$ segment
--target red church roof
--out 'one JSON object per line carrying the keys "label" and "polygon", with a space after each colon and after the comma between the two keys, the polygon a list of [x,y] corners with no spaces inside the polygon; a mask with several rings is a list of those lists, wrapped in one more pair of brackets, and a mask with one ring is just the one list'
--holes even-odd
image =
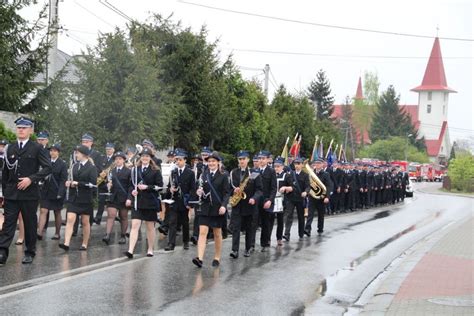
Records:
{"label": "red church roof", "polygon": [[399,105],[399,107],[403,109],[406,113],[410,115],[412,124],[414,125],[415,129],[418,129],[420,123],[418,117],[418,105]]}
{"label": "red church roof", "polygon": [[362,88],[362,84],[361,77],[359,77],[356,93],[355,99],[358,100],[362,100],[364,98],[363,95]]}
{"label": "red church roof", "polygon": [[447,129],[447,121],[443,121],[442,127],[438,139],[434,140],[425,140],[427,151],[428,156],[435,157],[437,157],[440,151],[441,146]]}
{"label": "red church roof", "polygon": [[457,92],[451,88],[447,86],[447,83],[445,74],[443,61],[440,46],[439,39],[440,38],[436,37],[433,45],[431,53],[425,72],[422,83],[421,85],[411,90],[416,92],[425,91],[438,91]]}

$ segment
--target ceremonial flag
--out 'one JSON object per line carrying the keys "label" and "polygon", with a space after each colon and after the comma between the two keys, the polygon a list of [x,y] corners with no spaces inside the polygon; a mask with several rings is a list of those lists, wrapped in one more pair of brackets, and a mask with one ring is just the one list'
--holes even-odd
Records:
{"label": "ceremonial flag", "polygon": [[288,165],[288,147],[289,137],[287,137],[287,139],[285,143],[284,147],[282,151],[281,157],[283,157],[285,161],[285,165]]}
{"label": "ceremonial flag", "polygon": [[318,154],[319,154],[318,158],[322,158],[320,159],[324,158],[324,154],[323,141],[323,137],[321,137],[320,141],[320,145]]}
{"label": "ceremonial flag", "polygon": [[300,134],[298,138],[298,133],[297,133],[293,142],[292,146],[291,146],[289,154],[294,158],[299,157],[300,146],[302,137]]}
{"label": "ceremonial flag", "polygon": [[330,153],[332,154],[332,146],[334,139],[331,139],[328,149],[328,150],[327,152],[325,157],[327,160]]}
{"label": "ceremonial flag", "polygon": [[315,137],[315,140],[312,153],[310,160],[311,163],[316,157],[319,157],[318,148],[318,140],[319,136],[317,134]]}

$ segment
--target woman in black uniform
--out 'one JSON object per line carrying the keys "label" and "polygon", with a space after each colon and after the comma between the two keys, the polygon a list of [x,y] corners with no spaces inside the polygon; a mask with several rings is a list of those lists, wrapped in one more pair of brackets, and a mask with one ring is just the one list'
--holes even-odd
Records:
{"label": "woman in black uniform", "polygon": [[55,234],[51,239],[56,240],[60,240],[60,232],[62,220],[61,215],[61,211],[63,207],[65,191],[66,191],[65,184],[67,177],[67,167],[65,162],[59,157],[61,149],[59,144],[55,144],[50,147],[49,153],[51,158],[52,170],[51,175],[47,177],[41,190],[40,211],[38,230],[37,234],[40,241],[43,237],[43,229],[47,223],[47,215],[50,210],[54,211],[55,219]]}
{"label": "woman in black uniform", "polygon": [[203,172],[200,178],[197,194],[202,200],[201,211],[199,215],[199,228],[198,251],[198,256],[191,261],[200,268],[202,268],[208,232],[211,227],[213,230],[215,245],[215,254],[212,266],[217,267],[220,263],[222,244],[222,228],[226,220],[225,215],[230,196],[230,186],[228,177],[219,170],[219,164],[221,158],[218,152],[214,152],[206,158],[209,167]]}
{"label": "woman in black uniform", "polygon": [[110,193],[107,205],[107,212],[108,214],[106,230],[106,234],[102,240],[109,246],[110,240],[110,236],[118,211],[121,222],[121,236],[118,243],[121,244],[126,244],[126,234],[128,227],[128,210],[125,204],[128,196],[128,192],[131,185],[131,171],[125,166],[126,154],[120,151],[114,154],[114,167],[110,172],[108,176],[109,177],[107,186]]}
{"label": "woman in black uniform", "polygon": [[83,145],[81,145],[76,148],[76,156],[77,162],[73,165],[72,174],[72,178],[66,181],[66,190],[69,190],[69,198],[67,201],[67,220],[65,232],[65,238],[64,243],[59,244],[59,247],[68,252],[73,229],[74,223],[78,215],[81,215],[83,232],[83,238],[82,245],[79,249],[83,251],[87,250],[90,234],[90,214],[92,213],[93,205],[93,191],[96,190],[97,176],[98,178],[97,169],[89,158],[90,149]]}
{"label": "woman in black uniform", "polygon": [[128,198],[126,202],[127,207],[133,206],[132,211],[132,223],[129,242],[129,250],[124,253],[128,258],[132,259],[134,250],[138,237],[139,230],[143,220],[146,224],[147,237],[148,245],[147,256],[152,258],[155,238],[155,224],[158,218],[157,214],[161,209],[161,204],[159,192],[163,189],[163,181],[161,171],[152,159],[154,156],[152,151],[148,148],[144,148],[140,154],[140,160],[135,168],[133,168],[131,174],[131,181],[132,185],[129,189]]}

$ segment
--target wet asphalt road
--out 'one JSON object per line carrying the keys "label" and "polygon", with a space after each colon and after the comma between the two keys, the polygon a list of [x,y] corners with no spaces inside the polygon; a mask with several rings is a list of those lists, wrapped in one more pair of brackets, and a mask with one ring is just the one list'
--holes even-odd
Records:
{"label": "wet asphalt road", "polygon": [[[166,240],[158,240],[154,258],[145,258],[144,242],[138,243],[136,259],[128,260],[120,255],[128,246],[115,244],[105,247],[101,241],[105,226],[94,226],[92,240],[87,253],[74,250],[80,247],[80,237],[75,239],[67,255],[57,247],[58,242],[49,240],[52,229],[48,229],[48,239],[38,242],[38,252],[33,265],[21,266],[21,246],[12,246],[9,262],[0,269],[0,304],[3,314],[71,315],[82,314],[163,314],[167,315],[188,314],[269,315],[330,314],[340,315],[351,308],[368,284],[389,264],[408,248],[432,233],[473,214],[473,199],[429,194],[416,191],[414,198],[397,205],[327,218],[324,236],[307,238],[300,242],[294,238],[280,248],[274,247],[267,253],[256,252],[249,258],[229,259],[231,238],[224,241],[222,262],[220,268],[212,268],[213,243],[209,243],[203,269],[197,269],[190,261],[196,254],[195,246],[186,251],[178,245],[173,253],[162,253]],[[417,184],[418,189],[440,184]],[[295,220],[291,236],[297,236]]]}

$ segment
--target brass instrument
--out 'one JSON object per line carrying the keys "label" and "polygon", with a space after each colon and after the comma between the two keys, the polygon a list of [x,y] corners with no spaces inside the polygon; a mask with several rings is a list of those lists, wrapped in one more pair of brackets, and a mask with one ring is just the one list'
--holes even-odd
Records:
{"label": "brass instrument", "polygon": [[250,176],[247,176],[241,183],[239,186],[240,190],[237,194],[236,191],[231,197],[229,201],[232,207],[234,207],[243,199],[245,200],[247,197],[246,193],[244,191],[250,179]]}
{"label": "brass instrument", "polygon": [[139,154],[142,152],[143,148],[143,146],[139,144],[136,144],[135,146],[136,150],[134,155],[129,159],[126,160],[125,165],[126,167],[130,169],[135,166],[139,158]]}
{"label": "brass instrument", "polygon": [[110,166],[101,172],[97,178],[97,186],[99,186],[107,180],[110,172],[111,172],[111,170],[115,168],[116,165],[114,161]]}
{"label": "brass instrument", "polygon": [[307,173],[309,175],[310,179],[310,186],[311,188],[309,193],[313,199],[323,199],[328,196],[327,195],[326,187],[309,165],[308,161],[307,159],[304,163],[303,171]]}

